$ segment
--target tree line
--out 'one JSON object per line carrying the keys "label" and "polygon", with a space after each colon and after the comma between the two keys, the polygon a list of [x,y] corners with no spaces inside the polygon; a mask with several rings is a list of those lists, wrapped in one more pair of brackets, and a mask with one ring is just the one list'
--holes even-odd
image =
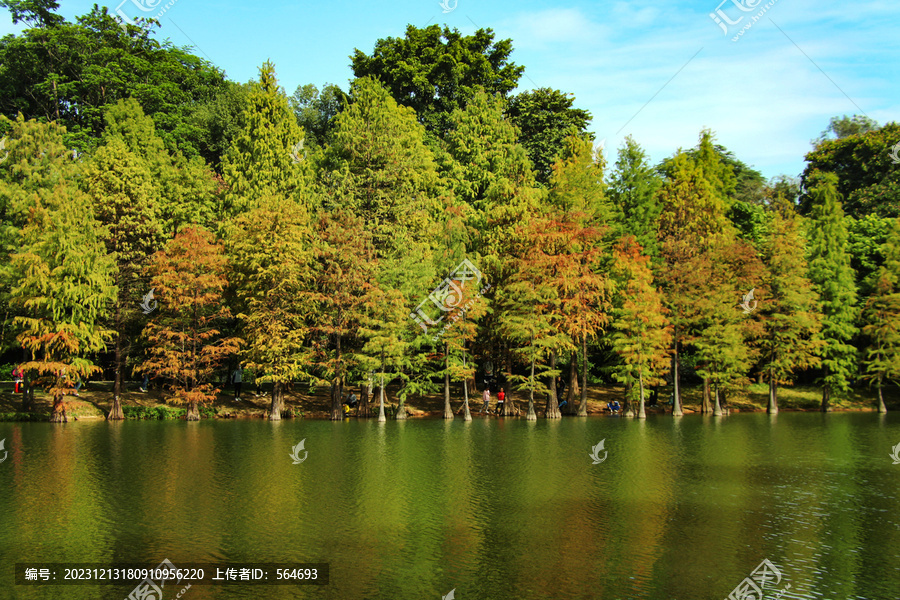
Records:
{"label": "tree line", "polygon": [[[0,41],[0,133],[5,136],[0,173],[0,300],[4,313],[0,343],[18,356],[29,388],[43,387],[53,399],[52,421],[63,421],[74,381],[100,372],[99,357],[108,357],[116,373],[110,419],[123,419],[120,397],[127,376],[144,372],[167,386],[192,420],[215,397],[214,374],[239,360],[272,387],[269,419],[280,419],[286,390],[300,381],[331,389],[331,418],[339,419],[344,386],[362,386],[361,414],[369,415],[377,389],[379,419],[383,419],[386,386],[395,388],[400,419],[408,397],[444,391],[444,418],[452,418],[451,387],[460,386],[466,399],[479,362],[492,361],[513,387],[527,419],[537,419],[536,401],[543,401],[545,417],[560,418],[558,380],[568,377],[566,411],[586,416],[588,384],[607,379],[625,384],[625,414],[644,417],[647,387],[673,383],[672,414],[682,415],[681,384],[686,369],[704,382],[703,410],[722,415],[725,396],[756,378],[769,384],[768,412],[778,412],[778,386],[811,376],[822,386],[822,411],[860,380],[878,388],[878,410],[886,410],[881,390],[900,375],[900,172],[890,154],[900,143],[900,126],[856,117],[834,118],[810,151],[802,177],[766,180],[702,130],[696,144],[653,165],[637,141],[628,137],[609,166],[586,129],[591,117],[569,93],[545,88],[513,94],[525,69],[511,62],[512,40],[496,40],[488,28],[467,37],[446,27],[407,28],[404,37],[379,40],[370,55],[358,50],[350,58],[355,77],[346,93],[335,85],[303,85],[288,97],[267,61],[255,82],[236,84],[204,60],[151,38],[154,25],[122,27],[100,7],[70,24],[55,14],[55,1],[0,1],[31,28]],[[520,414],[517,401],[507,401],[503,414]]]}

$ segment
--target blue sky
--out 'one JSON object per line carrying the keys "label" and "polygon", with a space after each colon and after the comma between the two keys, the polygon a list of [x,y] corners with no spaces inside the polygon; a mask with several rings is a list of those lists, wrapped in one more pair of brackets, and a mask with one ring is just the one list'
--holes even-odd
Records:
{"label": "blue sky", "polygon": [[[163,17],[160,35],[178,45],[191,45],[238,82],[254,78],[261,63],[271,58],[288,95],[301,83],[335,83],[346,89],[352,75],[348,58],[355,48],[370,53],[377,38],[403,35],[406,25],[447,24],[469,34],[479,27],[492,27],[499,38],[513,39],[512,61],[527,67],[519,88],[551,87],[576,94],[576,105],[594,115],[590,128],[604,142],[608,158],[615,160],[615,150],[630,133],[648,152],[654,162],[695,144],[703,126],[713,129],[719,142],[767,176],[800,174],[804,155],[832,116],[863,113],[881,123],[900,120],[900,4],[894,0],[864,0],[851,3],[802,0],[777,0],[619,1],[565,2],[457,0],[452,11],[445,13],[437,0],[294,2],[275,0],[263,3],[234,0],[176,0]],[[89,11],[93,2],[61,0],[60,13],[70,20]],[[143,14],[132,2],[163,6],[166,0],[127,0],[120,8],[130,16]],[[0,18],[0,34],[20,31],[7,17]],[[756,16],[760,17],[735,42],[731,39]],[[709,16],[715,14],[727,33]],[[107,5],[114,11],[122,0]]]}

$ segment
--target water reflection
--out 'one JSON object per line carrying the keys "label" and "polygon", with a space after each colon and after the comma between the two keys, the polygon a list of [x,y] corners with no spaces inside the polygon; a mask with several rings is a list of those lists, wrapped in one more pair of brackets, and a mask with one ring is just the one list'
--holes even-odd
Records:
{"label": "water reflection", "polygon": [[[645,421],[620,418],[567,418],[557,421],[485,418],[377,423],[373,421],[281,421],[73,423],[65,425],[0,423],[0,439],[6,438],[10,458],[0,466],[0,562],[9,566],[18,561],[171,562],[330,562],[332,584],[322,589],[295,587],[192,587],[189,598],[438,598],[455,588],[457,597],[505,600],[623,598],[672,599],[725,598],[765,557],[778,565],[795,598],[883,599],[900,597],[900,508],[897,495],[900,467],[891,463],[890,451],[900,440],[900,420],[896,415],[783,413],[777,416],[738,413],[725,418],[652,416]],[[0,589],[11,590],[13,599],[122,598],[133,588],[56,587],[50,588],[12,587],[11,567],[0,571]],[[293,465],[290,449],[305,438],[306,461]],[[606,461],[592,465],[590,450],[605,439]]]}

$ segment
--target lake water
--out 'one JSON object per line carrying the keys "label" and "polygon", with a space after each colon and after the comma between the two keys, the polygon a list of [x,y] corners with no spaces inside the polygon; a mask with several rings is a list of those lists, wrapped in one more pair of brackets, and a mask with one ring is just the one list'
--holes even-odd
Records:
{"label": "lake water", "polygon": [[[152,422],[0,423],[8,456],[0,465],[0,599],[124,599],[135,586],[14,586],[14,563],[161,563],[329,563],[328,586],[193,586],[182,594],[183,599],[440,599],[454,589],[454,600],[637,599],[684,600],[725,599],[767,558],[775,567],[764,598],[898,600],[900,594],[900,465],[892,464],[891,451],[900,441],[900,414],[783,413],[777,416],[737,414],[724,418],[655,416],[643,422],[621,418],[566,418],[559,422],[486,419],[471,422],[432,420],[400,422],[254,421]],[[292,464],[291,448],[305,439],[301,464]],[[604,446],[595,465],[589,453],[603,439]],[[165,600],[182,591],[167,584]]]}

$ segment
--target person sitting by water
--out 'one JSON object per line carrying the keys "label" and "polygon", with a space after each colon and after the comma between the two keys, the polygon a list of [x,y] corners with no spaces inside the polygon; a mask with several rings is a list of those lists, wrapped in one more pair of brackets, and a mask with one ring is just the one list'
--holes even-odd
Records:
{"label": "person sitting by water", "polygon": [[347,403],[350,408],[354,408],[358,405],[358,401],[357,397],[354,392],[351,391],[349,394]]}
{"label": "person sitting by water", "polygon": [[345,417],[349,417],[350,409],[349,405],[345,403],[343,405],[342,403],[343,415]]}
{"label": "person sitting by water", "polygon": [[608,403],[607,406],[611,413],[614,414],[618,413],[621,409],[621,407],[617,399],[611,403]]}
{"label": "person sitting by water", "polygon": [[567,400],[562,400],[562,401],[558,403],[558,408],[561,409],[568,404]]}

